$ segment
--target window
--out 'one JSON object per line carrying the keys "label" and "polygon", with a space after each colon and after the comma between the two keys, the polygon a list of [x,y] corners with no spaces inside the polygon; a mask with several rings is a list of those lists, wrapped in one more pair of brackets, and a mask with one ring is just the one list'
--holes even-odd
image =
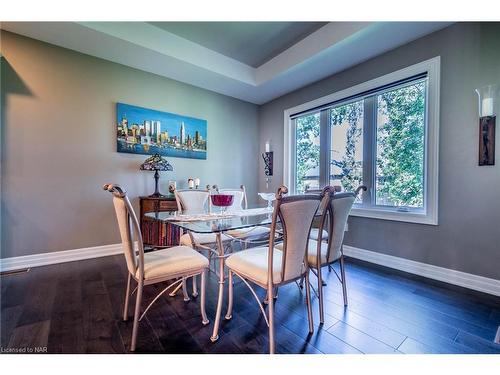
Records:
{"label": "window", "polygon": [[306,187],[312,189],[316,189],[320,187],[319,174],[320,146],[320,121],[319,112],[297,118],[295,127],[296,133],[296,158],[295,165],[297,178],[295,183],[297,191],[305,191]]}
{"label": "window", "polygon": [[285,111],[285,182],[294,193],[302,193],[308,188],[316,189],[326,185],[340,185],[345,191],[353,191],[361,184],[369,188],[355,203],[352,214],[367,217],[431,224],[437,224],[437,184],[439,72],[439,57],[438,57],[343,91]]}
{"label": "window", "polygon": [[377,95],[376,150],[375,205],[408,208],[423,208],[424,194],[424,184],[423,177],[424,169],[425,97],[427,78],[404,87],[387,91]]}
{"label": "window", "polygon": [[334,107],[329,111],[330,142],[329,153],[330,151],[329,165],[330,169],[329,180],[329,185],[339,185],[346,191],[354,191],[357,187],[363,183],[363,122],[364,106],[363,100],[359,100],[352,103],[339,105]]}

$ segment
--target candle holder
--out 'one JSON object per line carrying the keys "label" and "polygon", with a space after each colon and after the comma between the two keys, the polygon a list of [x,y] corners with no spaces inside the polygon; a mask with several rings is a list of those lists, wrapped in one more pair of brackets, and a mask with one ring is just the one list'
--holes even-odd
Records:
{"label": "candle holder", "polygon": [[489,85],[475,90],[479,98],[479,166],[495,165],[495,134],[496,114],[498,110],[498,97],[500,85]]}
{"label": "candle holder", "polygon": [[264,170],[266,177],[266,188],[270,187],[269,186],[270,178],[273,174],[273,153],[274,152],[271,151],[267,152],[261,153],[264,161]]}

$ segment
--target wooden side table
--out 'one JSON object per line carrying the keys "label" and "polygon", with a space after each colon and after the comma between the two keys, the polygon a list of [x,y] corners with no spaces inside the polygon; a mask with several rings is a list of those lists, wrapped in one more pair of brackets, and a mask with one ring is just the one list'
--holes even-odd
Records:
{"label": "wooden side table", "polygon": [[171,225],[167,223],[151,219],[145,216],[146,213],[153,212],[177,211],[177,204],[173,193],[162,197],[157,198],[144,196],[140,198],[140,222],[144,245],[168,247],[169,246],[175,246],[179,244],[180,236],[180,231],[179,227]]}

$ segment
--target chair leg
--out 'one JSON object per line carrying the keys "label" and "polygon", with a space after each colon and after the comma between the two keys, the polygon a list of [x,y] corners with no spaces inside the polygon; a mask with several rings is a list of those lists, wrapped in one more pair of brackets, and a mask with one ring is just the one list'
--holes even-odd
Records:
{"label": "chair leg", "polygon": [[344,259],[343,255],[341,255],[340,260],[340,267],[342,283],[343,292],[344,306],[346,306],[348,305],[347,294],[346,283],[345,266]]}
{"label": "chair leg", "polygon": [[323,288],[322,273],[321,266],[319,266],[317,271],[318,285],[319,308],[320,314],[320,324],[324,324],[324,313],[323,292]]}
{"label": "chair leg", "polygon": [[187,287],[186,278],[183,278],[182,283],[182,288],[184,301],[186,302],[190,300],[187,290]]}
{"label": "chair leg", "polygon": [[310,283],[309,280],[309,270],[308,270],[305,276],[306,292],[306,300],[308,313],[309,329],[309,333],[313,333],[314,329],[312,312],[311,301]]}
{"label": "chair leg", "polygon": [[226,320],[230,320],[232,318],[233,298],[233,274],[231,270],[229,270],[228,273],[228,309],[226,314],[225,317]]}
{"label": "chair leg", "polygon": [[202,324],[206,326],[209,322],[209,321],[207,317],[205,308],[206,294],[206,278],[208,270],[209,269],[206,269],[202,272],[201,277],[201,290],[200,307],[202,318]]}
{"label": "chair leg", "polygon": [[194,275],[192,279],[193,286],[193,290],[192,295],[193,297],[197,297],[198,296],[197,283],[197,275]]}
{"label": "chair leg", "polygon": [[268,288],[267,293],[268,297],[268,307],[269,329],[269,353],[274,355],[275,351],[275,342],[274,321],[274,300],[272,290],[273,292],[273,288]]}
{"label": "chair leg", "polygon": [[209,250],[207,254],[208,259],[209,263],[209,270],[213,272],[215,272],[215,269],[213,263],[214,263],[213,260],[213,255],[212,251]]}
{"label": "chair leg", "polygon": [[130,291],[131,279],[131,275],[129,272],[128,276],[126,292],[124,304],[123,315],[123,321],[127,321],[128,319],[128,313],[129,301]]}
{"label": "chair leg", "polygon": [[179,283],[174,289],[173,291],[169,293],[170,298],[171,297],[175,297],[179,289],[182,288],[182,283]]}
{"label": "chair leg", "polygon": [[143,286],[143,282],[139,281],[137,292],[135,308],[134,316],[134,320],[132,334],[131,345],[130,350],[135,352],[137,339],[138,332],[138,328],[140,313],[140,309],[142,300]]}

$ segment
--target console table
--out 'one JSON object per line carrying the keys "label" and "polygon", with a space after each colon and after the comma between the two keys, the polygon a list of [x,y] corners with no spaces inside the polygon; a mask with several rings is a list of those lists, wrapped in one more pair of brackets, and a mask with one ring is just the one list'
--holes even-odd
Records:
{"label": "console table", "polygon": [[177,211],[177,204],[173,193],[162,197],[151,197],[145,196],[139,197],[140,201],[140,222],[144,245],[166,247],[171,246],[175,246],[179,244],[180,234],[181,230],[178,226],[174,226],[168,223],[155,220],[145,215],[147,213],[156,213],[168,211]]}

